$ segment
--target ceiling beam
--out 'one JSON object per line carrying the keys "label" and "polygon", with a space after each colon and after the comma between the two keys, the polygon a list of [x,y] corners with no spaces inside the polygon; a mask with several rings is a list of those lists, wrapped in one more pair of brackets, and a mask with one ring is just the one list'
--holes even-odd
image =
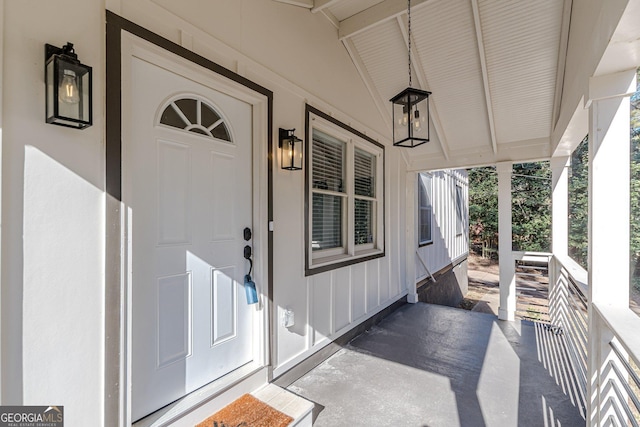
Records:
{"label": "ceiling beam", "polygon": [[331,23],[338,31],[340,27],[340,23],[338,20],[329,10],[326,9],[321,11],[321,12]]}
{"label": "ceiling beam", "polygon": [[314,5],[311,9],[311,13],[316,13],[324,10],[334,5],[340,1],[342,0],[314,0]]}
{"label": "ceiling beam", "polygon": [[384,102],[376,88],[371,77],[368,72],[351,39],[344,39],[342,41],[358,72],[362,79],[374,102],[374,103],[380,114],[384,123],[388,129],[390,136],[393,132],[393,128],[390,116],[390,110],[386,102]]}
{"label": "ceiling beam", "polygon": [[568,48],[569,31],[570,27],[572,6],[572,0],[565,0],[561,27],[560,41],[558,55],[558,59],[556,71],[556,78],[551,128],[551,133],[554,133],[559,118],[561,101],[562,99],[565,74],[566,64],[566,56]]}
{"label": "ceiling beam", "polygon": [[493,153],[497,155],[498,148],[495,127],[495,122],[493,112],[493,107],[491,93],[489,83],[484,44],[478,2],[477,0],[471,0],[472,5],[476,36],[481,67],[487,111],[491,138],[491,142]]}
{"label": "ceiling beam", "polygon": [[[446,160],[449,160],[449,149],[444,132],[437,110],[435,103],[431,101],[429,110],[430,118],[434,125],[441,149]],[[412,64],[415,74],[422,89],[427,90],[430,88],[426,76],[419,54],[416,48],[415,40],[412,39],[411,57],[413,58]],[[397,16],[397,20],[405,45],[408,50],[408,32],[406,16]]]}
{"label": "ceiling beam", "polygon": [[287,4],[306,8],[311,9],[314,5],[314,0],[273,0],[278,2]]}
{"label": "ceiling beam", "polygon": [[[339,37],[341,40],[366,30],[378,24],[395,18],[407,12],[407,0],[385,0],[342,21],[339,30]],[[413,0],[412,5],[413,10],[433,0]]]}

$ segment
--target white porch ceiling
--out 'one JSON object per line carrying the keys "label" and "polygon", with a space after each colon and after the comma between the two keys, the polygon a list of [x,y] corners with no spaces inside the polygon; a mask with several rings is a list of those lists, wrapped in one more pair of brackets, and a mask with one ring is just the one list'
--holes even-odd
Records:
{"label": "white porch ceiling", "polygon": [[[488,164],[498,161],[521,161],[545,158],[550,155],[550,139],[556,118],[562,82],[571,0],[536,1],[470,0],[412,0],[412,36],[413,86],[432,92],[432,142],[406,152],[412,169],[431,169]],[[407,57],[407,0],[278,0],[310,8],[311,13],[322,13],[338,29],[338,36],[344,44],[391,132],[391,105],[388,100],[408,86]]]}

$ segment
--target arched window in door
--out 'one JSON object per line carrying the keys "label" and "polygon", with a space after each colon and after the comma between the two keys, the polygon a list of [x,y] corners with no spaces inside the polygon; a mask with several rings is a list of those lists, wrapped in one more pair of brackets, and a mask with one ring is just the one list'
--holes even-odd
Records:
{"label": "arched window in door", "polygon": [[179,97],[169,102],[160,115],[159,124],[180,129],[207,137],[233,143],[230,132],[221,114],[217,112],[216,108],[206,101],[193,96]]}

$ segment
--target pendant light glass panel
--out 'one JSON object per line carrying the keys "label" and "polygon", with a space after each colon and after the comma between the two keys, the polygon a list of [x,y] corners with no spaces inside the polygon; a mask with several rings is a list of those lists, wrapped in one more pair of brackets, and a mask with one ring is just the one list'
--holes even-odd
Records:
{"label": "pendant light glass panel", "polygon": [[431,92],[416,89],[409,87],[391,99],[393,106],[393,142],[395,146],[410,147],[416,147],[430,141],[429,113],[429,96]]}

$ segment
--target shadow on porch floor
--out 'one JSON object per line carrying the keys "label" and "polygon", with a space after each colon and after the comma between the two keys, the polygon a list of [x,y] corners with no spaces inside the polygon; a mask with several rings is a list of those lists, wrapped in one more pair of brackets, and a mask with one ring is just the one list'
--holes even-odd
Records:
{"label": "shadow on porch floor", "polygon": [[429,304],[420,303],[403,306],[370,330],[356,338],[324,362],[287,388],[316,404],[314,426],[401,426],[412,427],[497,426],[585,426],[584,410],[576,397],[576,388],[565,359],[558,349],[562,347],[562,335],[556,335],[542,325],[526,321],[504,322],[491,315]]}

